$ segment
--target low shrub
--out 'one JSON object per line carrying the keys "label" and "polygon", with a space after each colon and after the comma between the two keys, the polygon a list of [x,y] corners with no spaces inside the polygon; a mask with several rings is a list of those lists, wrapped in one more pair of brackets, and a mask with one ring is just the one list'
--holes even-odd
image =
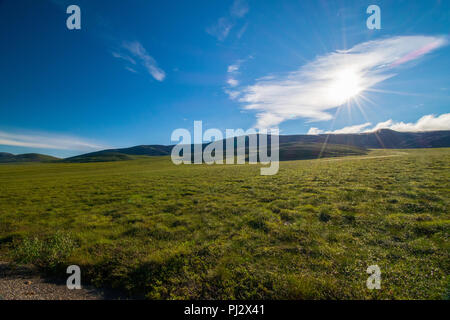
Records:
{"label": "low shrub", "polygon": [[70,234],[62,232],[56,232],[56,233],[43,239],[36,237],[29,237],[25,238],[20,242],[15,244],[12,253],[15,262],[22,264],[32,264],[41,268],[48,269],[52,269],[66,262],[67,259],[77,246],[75,241]]}

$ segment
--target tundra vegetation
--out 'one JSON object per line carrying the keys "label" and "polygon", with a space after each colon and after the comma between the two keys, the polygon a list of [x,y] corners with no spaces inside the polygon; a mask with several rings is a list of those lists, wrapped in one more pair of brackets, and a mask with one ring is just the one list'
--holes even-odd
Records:
{"label": "tundra vegetation", "polygon": [[[259,165],[173,165],[169,157],[139,157],[126,161],[83,163],[36,163],[0,165],[0,260],[37,265],[44,272],[65,276],[67,265],[75,264],[81,266],[83,283],[89,282],[97,286],[118,288],[134,297],[154,299],[449,299],[450,148],[404,150],[373,150],[362,156],[280,162],[279,174],[272,176],[260,176]],[[378,264],[381,271],[381,290],[367,290],[367,266]]]}

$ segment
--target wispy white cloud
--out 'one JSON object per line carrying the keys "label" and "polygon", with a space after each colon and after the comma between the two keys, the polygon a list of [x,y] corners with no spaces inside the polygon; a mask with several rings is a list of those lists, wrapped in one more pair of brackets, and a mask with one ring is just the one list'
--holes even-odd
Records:
{"label": "wispy white cloud", "polygon": [[165,72],[160,68],[154,58],[148,54],[148,53],[141,43],[137,41],[130,42],[124,42],[121,49],[128,53],[115,52],[117,51],[112,52],[113,57],[123,60],[135,66],[131,67],[128,65],[125,67],[128,71],[136,73],[137,71],[134,67],[138,65],[137,60],[140,62],[141,67],[143,67],[152,77],[158,81],[163,81],[166,76]]}
{"label": "wispy white cloud", "polygon": [[137,73],[138,72],[134,69],[130,67],[126,66],[125,69],[133,73]]}
{"label": "wispy white cloud", "polygon": [[209,34],[215,37],[220,41],[222,41],[226,39],[229,33],[233,26],[233,24],[229,19],[225,17],[222,17],[218,19],[217,23],[207,28],[206,31]]}
{"label": "wispy white cloud", "polygon": [[240,94],[240,92],[235,90],[232,90],[226,89],[224,90],[226,94],[230,97],[230,99],[234,100],[237,99]]}
{"label": "wispy white cloud", "polygon": [[236,77],[239,73],[239,69],[244,60],[238,60],[233,64],[228,66],[227,71],[228,75],[227,80],[227,84],[231,87],[235,87],[239,85],[239,81],[236,78]]}
{"label": "wispy white cloud", "polygon": [[434,114],[426,115],[420,118],[417,122],[413,123],[396,122],[391,119],[377,124],[371,128],[367,128],[372,125],[370,122],[358,125],[348,126],[337,130],[331,131],[320,130],[320,129],[313,127],[310,128],[307,134],[310,134],[314,135],[327,133],[333,134],[373,132],[382,129],[389,129],[401,132],[420,132],[444,130],[450,130],[450,112],[436,117]]}
{"label": "wispy white cloud", "polygon": [[239,81],[231,77],[230,76],[227,80],[227,84],[232,87],[234,87],[238,85],[239,85]]}
{"label": "wispy white cloud", "polygon": [[239,101],[245,104],[245,109],[258,111],[256,127],[275,126],[288,119],[305,118],[313,121],[330,120],[333,116],[327,111],[345,103],[354,96],[395,75],[399,66],[416,59],[446,44],[446,37],[430,36],[401,36],[361,43],[350,49],[337,51],[320,57],[296,70],[283,75],[266,77],[256,80],[255,84],[239,89],[242,95]]}
{"label": "wispy white cloud", "polygon": [[27,134],[22,134],[0,131],[0,145],[17,146],[24,147],[48,149],[82,151],[91,151],[109,148],[107,146],[99,144],[75,137],[60,135],[39,133]]}
{"label": "wispy white cloud", "polygon": [[239,61],[238,63],[233,64],[229,66],[228,65],[227,72],[230,73],[237,72],[239,69],[240,65]]}
{"label": "wispy white cloud", "polygon": [[227,67],[227,83],[228,87],[224,89],[225,93],[229,96],[230,99],[235,100],[241,95],[240,91],[235,89],[240,83],[241,82],[237,79],[240,74],[240,69],[242,64],[248,60],[254,58],[251,55],[244,59],[240,59],[236,61],[232,64]]}
{"label": "wispy white cloud", "polygon": [[163,81],[166,75],[164,70],[160,69],[157,64],[154,58],[148,54],[146,50],[139,41],[132,42],[128,42],[124,43],[124,47],[132,54],[140,59],[143,66],[147,69],[148,73],[154,77],[157,81]]}
{"label": "wispy white cloud", "polygon": [[132,58],[130,56],[126,55],[116,52],[112,52],[113,57],[119,59],[121,59],[134,65],[136,65],[136,61]]}
{"label": "wispy white cloud", "polygon": [[244,0],[235,0],[233,3],[232,7],[231,5],[230,11],[231,15],[235,17],[240,18],[244,17],[248,12],[249,11],[249,7],[246,1]]}
{"label": "wispy white cloud", "polygon": [[241,27],[237,33],[236,37],[239,39],[241,38],[246,31],[248,27],[248,23],[245,23],[243,27]]}
{"label": "wispy white cloud", "polygon": [[[249,10],[249,6],[245,0],[234,0],[230,8],[230,13],[227,15],[219,18],[215,24],[206,28],[206,32],[211,35],[215,37],[220,41],[224,41],[228,36],[232,28],[236,25],[238,20],[243,18],[247,14]],[[238,33],[238,38],[240,38],[247,28],[246,24]]]}

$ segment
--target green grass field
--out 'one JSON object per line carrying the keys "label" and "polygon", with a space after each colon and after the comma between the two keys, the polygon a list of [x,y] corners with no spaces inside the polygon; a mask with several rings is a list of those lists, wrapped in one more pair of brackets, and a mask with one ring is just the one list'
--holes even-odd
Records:
{"label": "green grass field", "polygon": [[[70,264],[80,265],[82,272],[82,281],[88,281],[98,286],[119,288],[131,294],[153,299],[448,299],[450,295],[449,275],[450,265],[449,235],[450,225],[450,149],[418,149],[414,150],[375,150],[364,156],[283,162],[276,176],[261,176],[258,165],[173,165],[168,157],[145,158],[127,161],[94,163],[0,164],[0,260],[36,264],[46,272],[56,272],[65,277],[65,268]],[[367,267],[375,264],[381,268],[381,290],[367,290]]]}

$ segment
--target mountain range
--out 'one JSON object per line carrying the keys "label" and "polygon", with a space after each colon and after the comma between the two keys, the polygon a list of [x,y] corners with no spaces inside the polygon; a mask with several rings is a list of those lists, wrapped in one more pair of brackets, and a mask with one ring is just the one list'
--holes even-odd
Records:
{"label": "mountain range", "polygon": [[[399,132],[388,129],[381,129],[374,132],[351,134],[291,135],[279,135],[280,160],[288,160],[311,159],[319,157],[330,157],[350,155],[359,155],[367,153],[367,149],[397,149],[430,148],[450,147],[450,131],[410,132]],[[130,160],[145,156],[169,156],[174,145],[141,145],[128,148],[102,150],[64,159],[60,159],[50,156],[32,153],[28,154],[15,155],[8,153],[0,153],[0,163],[23,162],[89,162]],[[202,144],[202,150],[209,144]],[[226,140],[223,140],[225,151]],[[248,154],[248,145],[245,152]]]}

